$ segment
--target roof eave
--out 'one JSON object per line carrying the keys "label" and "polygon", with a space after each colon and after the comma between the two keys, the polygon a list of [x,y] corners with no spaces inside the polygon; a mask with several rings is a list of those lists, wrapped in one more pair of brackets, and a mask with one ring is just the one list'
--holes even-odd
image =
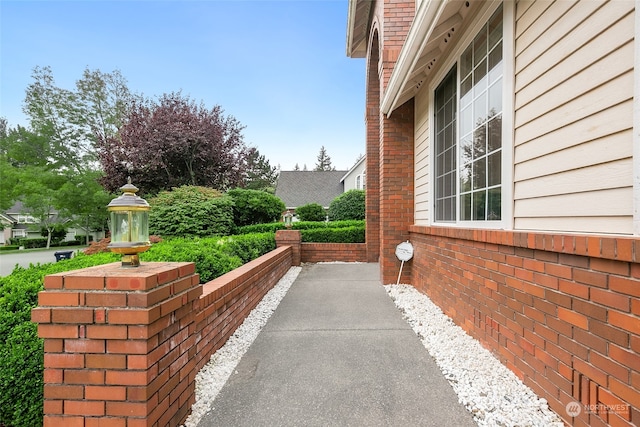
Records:
{"label": "roof eave", "polygon": [[353,58],[362,58],[366,57],[366,42],[367,36],[366,32],[358,31],[357,26],[359,21],[366,23],[366,28],[369,28],[369,16],[371,8],[371,4],[373,0],[349,0],[348,8],[347,25],[346,52],[346,56]]}

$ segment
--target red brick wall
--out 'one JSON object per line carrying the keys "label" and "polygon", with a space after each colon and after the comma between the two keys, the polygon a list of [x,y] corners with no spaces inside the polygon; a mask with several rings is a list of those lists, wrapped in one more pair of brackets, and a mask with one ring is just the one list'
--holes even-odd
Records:
{"label": "red brick wall", "polygon": [[[400,266],[400,262],[395,255],[396,246],[409,238],[408,228],[414,221],[414,170],[413,166],[414,156],[414,102],[412,98],[393,112],[390,117],[382,119],[382,136],[383,140],[380,146],[380,215],[381,219],[380,246],[380,261],[381,279],[383,283],[395,283]],[[405,264],[400,280],[405,283],[409,280],[411,273],[411,264]]]}
{"label": "red brick wall", "polygon": [[135,269],[122,269],[118,263],[47,276],[45,280],[45,290],[39,294],[39,307],[32,310],[32,320],[38,323],[38,334],[44,341],[44,426],[130,426],[177,425],[186,417],[194,401],[195,355],[195,312],[202,289],[192,263],[149,263]]}
{"label": "red brick wall", "polygon": [[[490,350],[540,396],[546,398],[553,410],[569,424],[579,426],[640,425],[640,263],[640,240],[631,238],[548,234],[413,226],[409,228],[415,251],[412,284],[426,294],[458,324]],[[581,401],[582,413],[573,419],[566,414],[566,404]]]}
{"label": "red brick wall", "polygon": [[[373,262],[379,261],[383,283],[395,283],[398,277],[393,277],[400,268],[400,263],[395,256],[395,247],[408,238],[407,228],[413,221],[413,193],[414,103],[412,99],[397,109],[388,117],[381,113],[380,104],[404,42],[415,14],[415,0],[387,0],[375,3],[372,19],[372,27],[367,57],[367,98],[366,102],[367,162],[367,187],[366,200],[368,261]],[[407,281],[411,274],[409,264],[403,271],[402,281]],[[394,218],[390,222],[384,219]]]}
{"label": "red brick wall", "polygon": [[378,44],[379,40],[377,31],[374,29],[374,35],[369,47],[369,53],[367,59],[367,79],[365,124],[366,128],[366,175],[365,202],[367,258],[368,262],[378,262],[380,249],[380,189],[379,172],[380,166],[379,157],[380,135],[380,82],[378,72],[379,50]]}
{"label": "red brick wall", "polygon": [[342,243],[301,243],[301,256],[302,262],[312,263],[337,261],[346,262],[367,262],[367,253],[366,244],[362,243],[340,244]]}

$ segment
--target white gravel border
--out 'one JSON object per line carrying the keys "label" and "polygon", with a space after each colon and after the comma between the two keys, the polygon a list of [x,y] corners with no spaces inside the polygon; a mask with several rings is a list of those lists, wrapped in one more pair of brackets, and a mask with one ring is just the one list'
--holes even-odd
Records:
{"label": "white gravel border", "polygon": [[386,285],[385,289],[430,354],[434,359],[458,396],[459,400],[471,413],[479,426],[502,426],[563,427],[564,424],[557,415],[549,409],[547,401],[539,397],[512,372],[447,316],[428,297],[409,285]]}
{"label": "white gravel border", "polygon": [[196,374],[196,384],[195,389],[196,401],[192,406],[191,413],[185,422],[181,427],[196,427],[204,415],[211,410],[214,400],[236,367],[242,357],[256,338],[287,292],[301,271],[301,267],[291,267],[272,289],[270,290],[250,313],[223,346],[212,355],[209,362]]}
{"label": "white gravel border", "polygon": [[[458,396],[459,400],[471,413],[479,426],[530,427],[563,427],[564,423],[549,408],[546,400],[538,397],[512,372],[447,316],[426,296],[411,286],[391,284],[384,286],[387,292],[430,354],[434,359]],[[251,344],[255,339],[277,307],[301,271],[301,267],[292,267],[267,294],[223,346],[211,356],[210,360],[196,375],[196,401],[192,406],[191,414],[181,427],[196,427],[204,415],[212,409],[216,397]]]}

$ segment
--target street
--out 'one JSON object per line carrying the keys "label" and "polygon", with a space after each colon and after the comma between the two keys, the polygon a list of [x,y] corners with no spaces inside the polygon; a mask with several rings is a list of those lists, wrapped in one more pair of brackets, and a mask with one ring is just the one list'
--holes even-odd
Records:
{"label": "street", "polygon": [[26,268],[31,264],[43,264],[56,262],[55,252],[60,251],[66,251],[70,250],[74,252],[74,256],[76,251],[83,248],[74,247],[69,248],[54,248],[47,250],[28,250],[8,253],[6,254],[0,252],[0,276],[8,276],[14,269],[16,264]]}

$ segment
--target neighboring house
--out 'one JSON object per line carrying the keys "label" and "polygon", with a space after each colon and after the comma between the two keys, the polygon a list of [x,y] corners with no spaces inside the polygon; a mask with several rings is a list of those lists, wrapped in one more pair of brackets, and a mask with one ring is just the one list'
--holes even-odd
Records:
{"label": "neighboring house", "polygon": [[[24,207],[23,203],[18,201],[10,209],[0,213],[0,222],[3,228],[2,238],[1,236],[0,244],[7,244],[11,238],[38,238],[42,237],[38,219],[29,214],[28,210]],[[57,216],[57,212],[53,215]]]}
{"label": "neighboring house", "polygon": [[341,180],[348,171],[281,171],[277,181],[275,195],[283,201],[287,210],[295,211],[297,207],[312,203],[316,203],[328,209],[331,202],[338,196],[344,192],[343,182]]}
{"label": "neighboring house", "polygon": [[[366,58],[366,143],[367,251],[369,261],[379,262],[382,282],[395,284],[400,265],[393,249],[407,239],[415,246],[415,257],[404,267],[402,280],[425,293],[457,323],[489,349],[571,425],[640,425],[640,168],[640,1],[440,1],[348,0],[347,56]],[[566,405],[575,402],[588,406],[578,414],[567,414]]]}
{"label": "neighboring house", "polygon": [[353,189],[364,190],[366,185],[366,180],[365,157],[363,156],[341,179],[343,186],[343,193]]}
{"label": "neighboring house", "polygon": [[[0,245],[8,244],[9,240],[15,238],[41,238],[41,228],[38,219],[29,214],[29,210],[22,203],[18,201],[9,209],[4,212],[0,212],[0,225],[2,228],[2,233],[0,233]],[[83,227],[68,227],[65,240],[76,240],[76,236],[83,236],[87,234]],[[55,211],[50,214],[52,222],[69,223],[68,219],[59,217],[57,212]],[[89,231],[89,235],[96,241],[104,237],[104,232]]]}

